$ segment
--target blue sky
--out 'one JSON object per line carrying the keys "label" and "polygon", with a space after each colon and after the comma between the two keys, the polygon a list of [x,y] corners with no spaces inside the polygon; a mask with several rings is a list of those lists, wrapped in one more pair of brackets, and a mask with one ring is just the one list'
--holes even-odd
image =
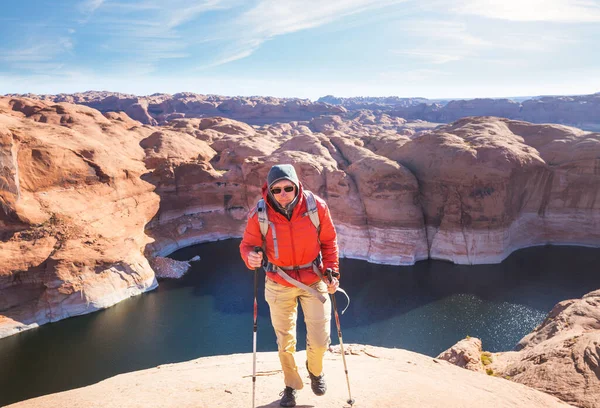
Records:
{"label": "blue sky", "polygon": [[29,0],[4,2],[0,19],[0,93],[69,93],[90,90],[106,90],[138,94],[189,92],[228,95],[264,95],[315,99],[328,94],[339,96],[387,96],[441,98],[458,98],[600,93],[600,0],[188,0]]}

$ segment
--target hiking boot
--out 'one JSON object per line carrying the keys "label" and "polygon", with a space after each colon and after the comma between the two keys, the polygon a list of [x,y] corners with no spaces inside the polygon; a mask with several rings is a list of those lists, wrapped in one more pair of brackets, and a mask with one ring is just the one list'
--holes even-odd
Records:
{"label": "hiking boot", "polygon": [[286,386],[286,388],[278,395],[282,396],[282,397],[280,401],[280,406],[285,407],[295,407],[296,405],[296,391],[292,388],[288,386]]}
{"label": "hiking boot", "polygon": [[316,376],[312,374],[308,368],[308,361],[306,361],[306,365],[311,381],[311,388],[314,394],[318,396],[323,396],[326,392],[327,388],[324,377],[324,373],[323,372],[320,376]]}

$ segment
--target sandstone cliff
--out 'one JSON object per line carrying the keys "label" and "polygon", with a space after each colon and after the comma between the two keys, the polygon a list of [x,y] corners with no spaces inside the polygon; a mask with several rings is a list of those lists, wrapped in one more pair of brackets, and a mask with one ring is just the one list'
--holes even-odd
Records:
{"label": "sandstone cliff", "polygon": [[97,111],[84,106],[45,103],[24,99],[0,98],[0,337],[49,322],[107,307],[127,297],[141,293],[156,286],[156,279],[142,251],[148,240],[143,228],[158,210],[159,200],[153,192],[153,186],[140,178],[147,170],[143,163],[144,153],[138,142],[153,131],[124,116],[112,115],[105,117]]}
{"label": "sandstone cliff", "polygon": [[195,243],[241,236],[247,212],[255,205],[270,166],[279,162],[293,163],[306,187],[328,200],[338,232],[341,255],[382,263],[406,265],[428,257],[462,263],[499,262],[517,248],[550,243],[599,246],[600,242],[600,135],[558,125],[539,125],[489,117],[467,118],[439,128],[370,111],[355,112],[352,116],[322,115],[310,120],[255,126],[221,117],[173,120],[161,127],[144,126],[122,113],[101,113],[86,106],[0,97],[0,158],[2,165],[0,184],[0,314],[0,337],[43,323],[95,310],[156,286],[155,276],[147,261]]}
{"label": "sandstone cliff", "polygon": [[[446,362],[403,350],[350,345],[345,348],[353,351],[347,358],[352,396],[355,400],[355,407],[402,408],[462,408],[479,407],[510,408],[566,408],[570,405],[536,390],[501,379],[481,375],[457,368]],[[183,363],[164,365],[152,369],[120,375],[87,387],[37,398],[11,405],[6,408],[40,408],[61,406],[95,408],[159,407],[164,408],[201,407],[231,407],[252,405],[252,354],[237,354],[226,356],[209,357]],[[340,354],[326,353],[325,365],[328,388],[326,395],[317,398],[310,390],[310,381],[305,370],[300,368],[305,381],[305,388],[298,392],[297,402],[299,407],[318,407],[322,408],[347,407],[348,392]],[[279,393],[283,388],[283,379],[277,352],[257,353],[256,407],[279,407]],[[306,352],[298,352],[298,361],[304,361]]]}
{"label": "sandstone cliff", "polygon": [[254,129],[226,119],[178,120],[166,126],[207,141],[217,153],[209,163],[166,165],[155,170],[147,179],[156,185],[161,198],[160,214],[148,226],[149,233],[157,239],[150,247],[151,254],[164,255],[189,244],[241,234],[245,213],[258,199],[261,186],[271,165],[283,161],[295,164],[305,186],[327,199],[337,226],[342,255],[390,264],[411,264],[427,257],[469,264],[499,262],[518,248],[549,243],[599,246],[600,240],[600,135],[557,125],[537,125],[497,118],[467,118],[434,130],[420,128],[418,123],[399,121],[384,114],[375,115],[362,113],[349,121],[336,115],[316,118],[309,122],[293,122]]}

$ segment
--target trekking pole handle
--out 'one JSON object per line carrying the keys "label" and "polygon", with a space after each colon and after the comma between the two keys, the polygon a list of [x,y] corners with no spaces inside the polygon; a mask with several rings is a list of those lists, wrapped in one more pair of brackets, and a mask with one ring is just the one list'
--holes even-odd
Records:
{"label": "trekking pole handle", "polygon": [[262,253],[263,252],[263,248],[259,246],[254,246],[253,251],[254,249],[254,252],[258,254],[258,253]]}
{"label": "trekking pole handle", "polygon": [[325,271],[326,276],[330,283],[334,282],[333,281],[333,277],[337,278],[341,275],[337,272],[336,272],[331,268],[327,268]]}

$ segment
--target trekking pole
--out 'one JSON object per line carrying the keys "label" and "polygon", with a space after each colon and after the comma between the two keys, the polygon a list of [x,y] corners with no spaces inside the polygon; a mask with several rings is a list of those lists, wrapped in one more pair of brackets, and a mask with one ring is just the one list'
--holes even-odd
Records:
{"label": "trekking pole", "polygon": [[[253,316],[253,371],[253,375],[252,379],[253,383],[252,396],[252,407],[255,408],[255,396],[256,374],[256,356],[257,334],[257,295],[258,275],[259,267],[254,268],[254,293]],[[262,252],[262,248],[257,246],[253,248],[255,252],[258,253]]]}
{"label": "trekking pole", "polygon": [[[338,314],[337,309],[335,293],[330,295],[332,301],[334,313],[340,345],[342,358],[346,377],[349,395],[349,400],[348,398],[347,403],[351,406],[356,402],[352,399],[351,394],[349,378],[347,366],[345,356],[343,344],[341,328]],[[335,274],[331,268],[326,268],[326,275],[330,283],[332,283],[332,276]]]}

